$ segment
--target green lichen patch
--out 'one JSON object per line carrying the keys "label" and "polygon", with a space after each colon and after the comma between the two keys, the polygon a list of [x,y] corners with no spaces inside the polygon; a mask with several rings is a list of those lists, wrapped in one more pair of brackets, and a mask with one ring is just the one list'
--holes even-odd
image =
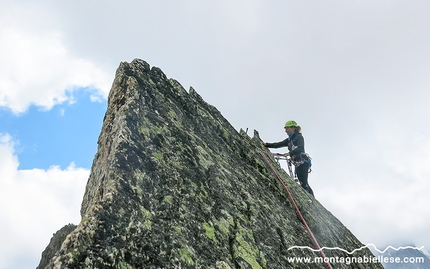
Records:
{"label": "green lichen patch", "polygon": [[[216,226],[220,232],[224,235],[229,235],[231,227],[233,227],[234,223],[233,223],[228,220],[224,218],[219,219],[221,220],[215,220]],[[232,218],[231,219],[232,221]]]}
{"label": "green lichen patch", "polygon": [[167,204],[172,204],[173,202],[173,197],[169,195],[170,196],[164,196],[163,201],[164,202],[169,203]]}
{"label": "green lichen patch", "polygon": [[180,248],[173,251],[175,252],[175,256],[180,259],[184,261],[187,265],[194,265],[195,263],[193,259],[193,253],[187,248]]}
{"label": "green lichen patch", "polygon": [[246,261],[253,269],[261,269],[267,267],[267,263],[263,256],[262,252],[256,247],[253,237],[252,231],[241,227],[235,235],[235,242],[232,248],[233,258],[237,260],[237,259]]}
{"label": "green lichen patch", "polygon": [[205,231],[205,235],[210,239],[215,242],[219,242],[218,241],[215,235],[215,228],[210,224],[206,222],[203,223],[203,228]]}

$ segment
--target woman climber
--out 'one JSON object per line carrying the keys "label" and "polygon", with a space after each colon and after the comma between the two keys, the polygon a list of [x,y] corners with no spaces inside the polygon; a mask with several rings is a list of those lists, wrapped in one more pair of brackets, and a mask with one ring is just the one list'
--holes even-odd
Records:
{"label": "woman climber", "polygon": [[262,142],[265,147],[271,148],[275,148],[288,147],[289,152],[284,154],[286,157],[290,156],[295,166],[295,172],[300,183],[303,188],[309,193],[314,196],[313,192],[311,188],[308,183],[308,175],[311,164],[310,158],[308,156],[305,152],[304,143],[304,139],[301,133],[301,128],[294,120],[290,120],[285,123],[284,129],[288,136],[288,138],[280,142],[270,143]]}

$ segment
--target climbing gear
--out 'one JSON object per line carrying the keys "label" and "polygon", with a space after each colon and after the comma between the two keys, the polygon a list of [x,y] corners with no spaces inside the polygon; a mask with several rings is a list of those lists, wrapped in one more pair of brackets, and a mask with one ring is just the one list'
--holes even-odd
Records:
{"label": "climbing gear", "polygon": [[288,188],[274,168],[271,164],[268,158],[268,153],[263,151],[260,151],[260,152],[264,159],[266,163],[270,168],[275,175],[278,180],[286,191],[291,202],[292,203],[299,218],[305,227],[316,249],[318,249],[321,256],[329,269],[333,269],[330,263],[328,262],[326,257],[323,251],[319,245],[315,237],[309,227],[301,212],[296,203],[291,193]]}
{"label": "climbing gear", "polygon": [[285,154],[276,153],[272,153],[272,154],[277,162],[280,164],[280,160],[286,160],[288,169],[289,171],[290,178],[297,182],[298,182],[297,174],[294,172],[293,174],[292,165],[293,167],[293,162],[291,158],[291,157],[283,155]]}
{"label": "climbing gear", "polygon": [[[296,161],[294,160],[289,156],[285,156],[284,154],[276,153],[272,153],[272,154],[277,162],[280,164],[279,160],[285,160],[287,161],[287,165],[291,178],[293,179],[292,165],[294,165],[296,167],[300,166],[301,164],[306,163],[310,166],[309,167],[308,173],[311,173],[312,171],[311,167],[312,165],[312,159],[308,153],[301,153],[301,159],[300,161]],[[297,179],[297,175],[295,173],[294,179]]]}
{"label": "climbing gear", "polygon": [[287,127],[298,127],[297,121],[296,123],[294,120],[290,120],[286,122],[284,128]]}
{"label": "climbing gear", "polygon": [[312,168],[312,159],[308,153],[301,153],[302,160],[303,162],[308,164],[309,166],[308,173],[311,173],[312,171],[311,166]]}

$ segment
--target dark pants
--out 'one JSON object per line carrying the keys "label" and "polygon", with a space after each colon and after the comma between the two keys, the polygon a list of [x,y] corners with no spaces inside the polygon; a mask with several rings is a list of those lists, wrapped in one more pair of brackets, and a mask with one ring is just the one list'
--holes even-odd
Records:
{"label": "dark pants", "polygon": [[313,196],[314,196],[313,190],[311,188],[308,183],[308,176],[309,164],[305,162],[304,163],[297,167],[295,167],[295,171],[297,175],[297,177],[302,187],[309,193]]}

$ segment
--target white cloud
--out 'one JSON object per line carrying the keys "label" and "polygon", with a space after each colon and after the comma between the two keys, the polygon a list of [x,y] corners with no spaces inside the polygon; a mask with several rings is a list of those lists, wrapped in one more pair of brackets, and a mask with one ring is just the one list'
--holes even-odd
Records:
{"label": "white cloud", "polygon": [[75,167],[73,163],[66,169],[62,170],[55,166],[45,170],[40,169],[18,170],[18,159],[14,152],[14,143],[9,135],[0,134],[0,188],[0,229],[1,233],[0,254],[0,268],[9,268],[20,256],[34,263],[30,266],[36,267],[40,259],[42,251],[48,244],[53,233],[68,223],[79,223],[80,219],[79,211],[89,171],[84,169]]}
{"label": "white cloud", "polygon": [[90,61],[72,55],[63,42],[62,34],[58,29],[54,28],[56,21],[49,11],[35,5],[30,4],[23,6],[16,5],[12,6],[5,3],[0,5],[0,106],[8,107],[15,113],[22,113],[32,104],[48,109],[56,104],[68,101],[66,91],[71,91],[76,87],[83,87],[87,86],[97,88],[105,98],[108,94],[111,78],[105,72]]}
{"label": "white cloud", "polygon": [[[428,165],[430,161],[430,136],[424,133],[420,135],[412,134],[409,128],[404,132],[395,132],[383,125],[374,131],[369,131],[368,136],[363,139],[363,144],[356,144],[353,153],[347,152],[342,156],[333,158],[333,173],[328,172],[324,175],[317,195],[320,200],[328,208],[364,243],[373,243],[380,247],[384,247],[390,244],[414,243],[420,246],[429,247],[430,237],[428,231],[430,220],[430,214],[428,207],[430,200],[428,194],[430,187],[430,169]],[[405,126],[415,126],[411,120],[412,125]]]}

